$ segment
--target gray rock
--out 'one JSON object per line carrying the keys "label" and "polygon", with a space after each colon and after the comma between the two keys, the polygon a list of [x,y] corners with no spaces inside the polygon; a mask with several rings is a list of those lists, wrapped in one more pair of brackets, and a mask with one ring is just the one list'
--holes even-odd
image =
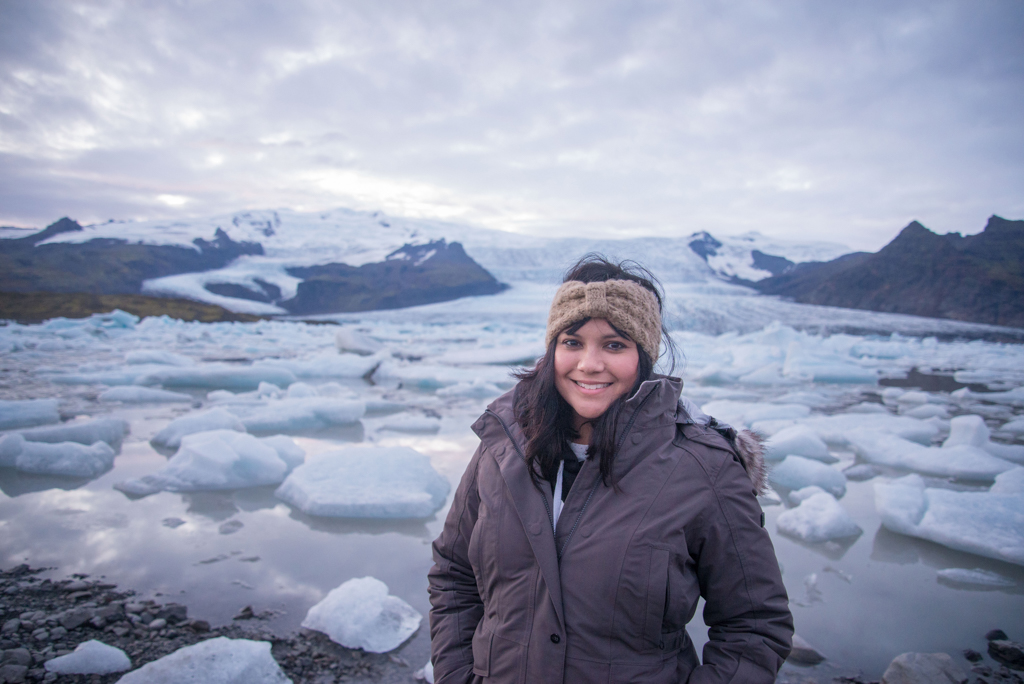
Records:
{"label": "gray rock", "polygon": [[985,638],[987,641],[998,640],[1007,640],[1008,637],[1004,631],[1000,629],[993,629],[986,633]]}
{"label": "gray rock", "polygon": [[8,684],[20,684],[24,682],[26,678],[28,667],[23,665],[7,664],[0,667],[0,681],[4,681]]}
{"label": "gray rock", "polygon": [[32,661],[32,657],[28,649],[24,648],[15,648],[4,651],[2,663],[7,664],[23,665],[27,667]]}
{"label": "gray rock", "polygon": [[989,642],[988,647],[988,652],[991,657],[997,661],[1015,670],[1024,670],[1024,645],[1007,640],[994,640]]}
{"label": "gray rock", "polygon": [[76,608],[65,612],[59,621],[62,627],[68,630],[73,630],[89,621],[93,616],[92,611],[86,608]]}
{"label": "gray rock", "polygon": [[0,633],[7,634],[11,634],[18,631],[21,626],[21,622],[18,618],[14,618],[6,621],[0,629]]}
{"label": "gray rock", "polygon": [[165,628],[167,625],[167,621],[162,618],[158,618],[153,620],[148,624],[148,628],[152,630],[159,630]]}
{"label": "gray rock", "polygon": [[928,654],[911,652],[899,655],[889,665],[882,677],[881,684],[966,684],[969,678],[968,674],[945,653],[934,653]]}
{"label": "gray rock", "polygon": [[63,639],[67,635],[67,631],[64,627],[58,626],[50,629],[50,634],[53,640],[58,640]]}
{"label": "gray rock", "polygon": [[161,607],[156,613],[156,617],[164,619],[172,623],[185,621],[187,618],[187,607],[183,605],[174,603],[170,603]]}
{"label": "gray rock", "polygon": [[802,665],[815,665],[823,661],[827,658],[819,652],[805,640],[798,635],[794,634],[792,648],[791,652],[787,660],[790,662]]}

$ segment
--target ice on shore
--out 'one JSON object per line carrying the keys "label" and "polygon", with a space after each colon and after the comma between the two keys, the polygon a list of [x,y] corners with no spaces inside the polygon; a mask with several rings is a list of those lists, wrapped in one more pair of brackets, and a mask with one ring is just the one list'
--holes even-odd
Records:
{"label": "ice on shore", "polygon": [[106,443],[116,450],[120,448],[124,437],[130,430],[128,422],[122,419],[112,418],[99,418],[88,421],[71,423],[55,426],[41,427],[21,431],[20,434],[28,441],[49,443],[72,442],[88,445],[101,441]]}
{"label": "ice on shore", "polygon": [[352,447],[323,454],[295,469],[275,492],[277,497],[314,516],[361,518],[427,518],[443,505],[450,490],[449,481],[434,470],[426,456],[408,447]]}
{"label": "ice on shore", "polygon": [[825,442],[811,429],[803,425],[795,425],[779,431],[765,441],[765,460],[781,460],[790,455],[795,455],[828,463],[834,463],[839,460],[831,455]]}
{"label": "ice on shore", "polygon": [[44,667],[46,671],[58,674],[108,674],[125,671],[131,669],[132,665],[126,653],[122,650],[93,639],[79,644],[72,653],[57,657],[45,662]]}
{"label": "ice on shore", "polygon": [[109,403],[115,402],[128,403],[137,403],[192,402],[193,396],[186,394],[148,387],[128,386],[117,386],[100,393],[98,397],[99,401]]}
{"label": "ice on shore", "polygon": [[175,419],[153,437],[151,443],[177,449],[180,445],[182,438],[188,435],[200,432],[223,429],[245,432],[247,430],[238,417],[222,408],[214,408],[203,412],[185,415]]}
{"label": "ice on shore", "polygon": [[798,506],[780,514],[777,520],[777,527],[780,532],[809,543],[816,543],[860,535],[863,531],[853,520],[845,510],[830,493],[819,491],[802,500]]}
{"label": "ice on shore", "polygon": [[100,440],[91,445],[86,445],[68,441],[54,444],[28,441],[20,434],[9,434],[0,438],[0,467],[14,468],[20,471],[33,474],[52,475],[72,477],[95,477],[110,469],[113,464],[115,453],[111,446]]}
{"label": "ice on shore", "polygon": [[936,476],[991,482],[997,475],[1014,467],[1012,463],[995,457],[978,447],[965,444],[937,447],[928,447],[888,434],[867,431],[857,435],[851,435],[849,439],[851,446],[862,460],[873,464],[905,469]]}
{"label": "ice on shore", "polygon": [[293,684],[273,658],[270,642],[218,637],[185,647],[126,674],[119,679],[117,684]]}
{"label": "ice on shore", "polygon": [[894,532],[929,540],[951,548],[1024,566],[1024,498],[1019,491],[1003,492],[998,487],[1002,478],[1020,477],[1017,473],[998,476],[992,492],[967,492],[925,487],[923,479],[915,473],[887,483],[875,482],[875,503],[883,526]]}
{"label": "ice on shore", "polygon": [[302,460],[297,454],[302,450],[286,437],[279,436],[261,439],[245,433],[222,429],[185,435],[177,452],[158,472],[140,478],[116,483],[114,488],[133,496],[145,496],[160,491],[187,491],[232,489],[277,484],[281,482],[292,468]]}
{"label": "ice on shore", "polygon": [[846,479],[842,472],[821,462],[799,456],[788,456],[782,461],[769,469],[769,479],[772,484],[791,490],[799,490],[812,485],[817,485],[837,498],[843,496],[846,491]]}
{"label": "ice on shore", "polygon": [[60,415],[58,409],[59,402],[55,399],[36,399],[32,400],[0,400],[0,430],[6,430],[30,427],[60,422]]}
{"label": "ice on shore", "polygon": [[980,448],[994,456],[1020,464],[1024,464],[1024,446],[1018,445],[1007,445],[995,443],[990,440],[991,433],[983,418],[977,415],[964,415],[953,418],[950,422],[950,433],[943,445],[944,449],[964,445]]}
{"label": "ice on shore", "polygon": [[352,649],[358,648],[371,653],[385,653],[398,647],[416,632],[422,620],[422,616],[402,599],[389,595],[387,585],[374,577],[350,579],[334,589],[322,600],[310,609],[302,623],[302,627],[318,631],[328,635],[335,642]]}
{"label": "ice on shore", "polygon": [[262,381],[282,387],[286,387],[297,380],[296,376],[290,371],[280,366],[266,363],[241,366],[222,363],[208,363],[190,367],[166,367],[153,370],[136,378],[134,383],[147,386],[158,385],[165,387],[191,387],[236,390],[249,390],[256,389]]}

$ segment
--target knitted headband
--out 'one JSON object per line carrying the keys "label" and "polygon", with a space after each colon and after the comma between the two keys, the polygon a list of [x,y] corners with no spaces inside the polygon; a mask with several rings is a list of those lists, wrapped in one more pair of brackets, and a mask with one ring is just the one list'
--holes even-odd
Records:
{"label": "knitted headband", "polygon": [[563,283],[556,293],[549,314],[545,343],[547,348],[561,331],[586,318],[600,318],[608,320],[615,327],[624,332],[650,355],[653,360],[657,360],[661,336],[661,316],[657,299],[654,294],[636,282],[612,279],[607,281],[586,283],[578,281],[570,281]]}

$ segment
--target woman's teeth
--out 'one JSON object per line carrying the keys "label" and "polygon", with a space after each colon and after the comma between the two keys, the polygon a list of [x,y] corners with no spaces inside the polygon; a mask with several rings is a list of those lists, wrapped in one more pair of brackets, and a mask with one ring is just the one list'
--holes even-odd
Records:
{"label": "woman's teeth", "polygon": [[613,383],[603,383],[591,384],[583,383],[578,381],[574,381],[577,385],[584,389],[591,390],[595,390],[603,388],[611,385]]}

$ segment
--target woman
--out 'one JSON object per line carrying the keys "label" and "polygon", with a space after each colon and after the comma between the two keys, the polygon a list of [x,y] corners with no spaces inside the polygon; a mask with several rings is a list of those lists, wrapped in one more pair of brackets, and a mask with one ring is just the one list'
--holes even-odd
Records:
{"label": "woman", "polygon": [[[764,478],[757,440],[715,423],[682,397],[680,379],[652,374],[663,334],[660,296],[647,271],[590,255],[570,270],[555,297],[549,314],[545,354],[512,391],[495,400],[472,428],[482,440],[457,490],[443,530],[433,546],[435,564],[430,573],[432,660],[437,684],[470,682],[575,683],[598,682],[772,682],[790,648],[792,620],[780,572],[756,497]],[[701,665],[685,630],[701,595],[707,600],[703,616],[710,632]]]}

